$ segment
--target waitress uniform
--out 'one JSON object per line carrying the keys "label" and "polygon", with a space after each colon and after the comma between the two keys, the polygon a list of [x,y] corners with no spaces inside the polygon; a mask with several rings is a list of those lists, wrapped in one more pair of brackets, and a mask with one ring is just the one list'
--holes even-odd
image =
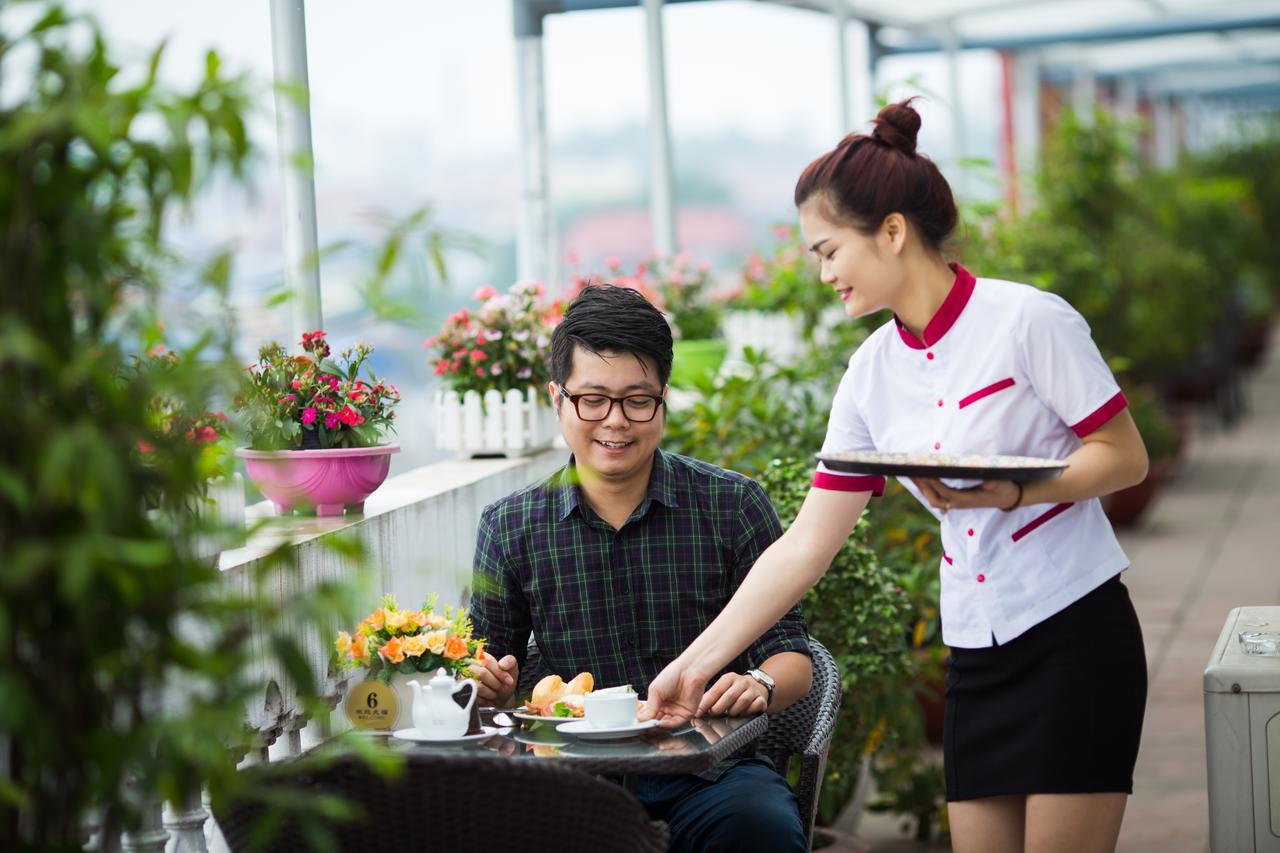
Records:
{"label": "waitress uniform", "polygon": [[[952,650],[947,680],[944,752],[948,801],[1010,794],[1130,792],[1146,701],[1146,662],[1140,628],[1128,592],[1117,577],[1129,564],[1096,498],[1080,502],[1030,505],[1008,512],[990,508],[935,511],[907,478],[901,481],[941,522],[941,618],[944,641]],[[1080,447],[1083,439],[1128,405],[1079,313],[1058,296],[1027,285],[975,277],[955,263],[952,289],[919,340],[895,318],[872,333],[853,355],[834,398],[823,451],[880,451],[1005,454],[1062,459]],[[884,478],[837,472],[819,463],[814,488],[883,493]]]}

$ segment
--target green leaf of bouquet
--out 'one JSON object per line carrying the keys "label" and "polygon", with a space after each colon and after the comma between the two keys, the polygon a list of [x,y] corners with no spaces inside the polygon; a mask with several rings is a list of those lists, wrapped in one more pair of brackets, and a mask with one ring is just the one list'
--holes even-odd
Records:
{"label": "green leaf of bouquet", "polygon": [[413,674],[417,671],[413,659],[406,658],[396,665],[397,670],[401,673],[406,674]]}

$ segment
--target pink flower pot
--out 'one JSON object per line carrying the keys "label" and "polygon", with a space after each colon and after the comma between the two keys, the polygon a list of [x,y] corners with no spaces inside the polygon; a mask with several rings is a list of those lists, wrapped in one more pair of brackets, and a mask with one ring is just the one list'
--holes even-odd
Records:
{"label": "pink flower pot", "polygon": [[363,448],[346,448],[291,451],[264,451],[238,447],[236,455],[246,460],[246,470],[250,479],[276,507],[277,515],[287,515],[295,509],[314,510],[317,516],[341,516],[345,509],[363,514],[365,499],[386,479],[390,464],[390,455],[400,451],[398,445],[390,444]]}

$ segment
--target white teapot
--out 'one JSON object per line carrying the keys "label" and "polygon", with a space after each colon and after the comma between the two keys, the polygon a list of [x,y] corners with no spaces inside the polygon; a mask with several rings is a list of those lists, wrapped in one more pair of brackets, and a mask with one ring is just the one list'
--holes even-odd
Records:
{"label": "white teapot", "polygon": [[[416,681],[407,682],[413,694],[412,715],[414,727],[420,736],[430,739],[441,739],[458,738],[466,735],[470,722],[471,710],[477,699],[478,687],[473,679],[456,681],[448,675],[445,669],[439,668],[435,677],[429,680],[425,689]],[[461,707],[453,700],[453,695],[465,685],[471,685],[472,690],[470,699],[465,707]]]}

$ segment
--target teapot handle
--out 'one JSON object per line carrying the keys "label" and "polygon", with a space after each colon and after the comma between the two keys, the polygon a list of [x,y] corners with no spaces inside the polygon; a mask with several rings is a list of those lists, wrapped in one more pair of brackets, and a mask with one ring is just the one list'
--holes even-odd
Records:
{"label": "teapot handle", "polygon": [[464,708],[465,712],[470,714],[478,696],[478,683],[473,679],[469,678],[456,682],[455,689],[451,692],[455,694],[466,685],[471,685],[471,692],[469,700]]}

